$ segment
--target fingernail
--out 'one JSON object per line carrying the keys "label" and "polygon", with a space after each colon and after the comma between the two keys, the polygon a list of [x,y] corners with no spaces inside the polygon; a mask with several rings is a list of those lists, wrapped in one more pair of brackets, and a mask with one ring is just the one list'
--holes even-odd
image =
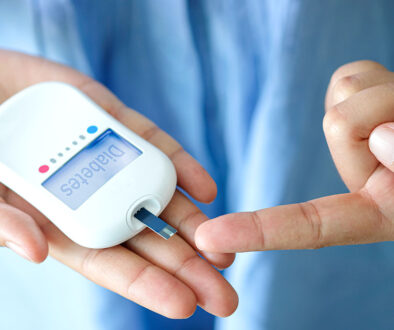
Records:
{"label": "fingernail", "polygon": [[387,123],[376,128],[371,134],[369,140],[369,145],[370,149],[374,154],[378,160],[388,167],[394,164],[394,123]]}
{"label": "fingernail", "polygon": [[9,241],[8,241],[6,242],[5,243],[6,248],[7,247],[22,257],[28,260],[29,261],[33,261],[23,248],[17,244]]}

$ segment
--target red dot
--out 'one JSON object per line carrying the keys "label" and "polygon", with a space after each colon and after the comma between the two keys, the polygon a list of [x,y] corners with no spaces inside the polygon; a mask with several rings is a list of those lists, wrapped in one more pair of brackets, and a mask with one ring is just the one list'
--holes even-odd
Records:
{"label": "red dot", "polygon": [[41,173],[45,173],[49,170],[49,166],[47,165],[43,165],[39,167],[39,172]]}

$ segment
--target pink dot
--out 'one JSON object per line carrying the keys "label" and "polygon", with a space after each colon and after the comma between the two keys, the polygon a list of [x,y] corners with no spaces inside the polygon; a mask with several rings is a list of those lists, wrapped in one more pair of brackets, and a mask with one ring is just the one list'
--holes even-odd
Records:
{"label": "pink dot", "polygon": [[49,170],[49,166],[47,165],[43,165],[39,167],[39,172],[41,173],[45,173]]}

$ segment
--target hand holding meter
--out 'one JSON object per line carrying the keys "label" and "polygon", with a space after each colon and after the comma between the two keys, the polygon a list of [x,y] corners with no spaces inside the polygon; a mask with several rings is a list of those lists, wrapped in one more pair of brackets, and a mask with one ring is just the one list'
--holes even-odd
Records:
{"label": "hand holding meter", "polygon": [[[216,194],[215,183],[198,162],[182,149],[181,145],[139,113],[125,106],[104,86],[68,67],[24,54],[0,50],[0,155],[0,181],[8,186],[0,184],[0,246],[5,245],[30,260],[41,263],[50,251],[51,257],[71,268],[95,283],[121,295],[126,298],[167,317],[182,318],[190,316],[198,305],[210,313],[221,316],[228,316],[236,307],[237,297],[231,286],[211,265],[221,268],[227,268],[234,258],[233,254],[206,253],[196,250],[194,236],[195,229],[208,218],[179,190],[171,197],[175,184],[174,164],[177,174],[177,184],[192,197],[201,202],[211,202]],[[68,238],[88,246],[99,246],[115,244],[113,237],[134,235],[131,229],[144,224],[129,216],[138,205],[157,215],[170,198],[171,202],[160,215],[180,232],[167,241],[147,230],[122,244],[103,249],[90,249],[77,244]],[[161,152],[146,164],[144,157],[150,154],[149,147],[157,149],[133,133],[130,129],[149,140],[171,159],[171,164]],[[123,173],[142,162],[143,171],[137,177]],[[59,79],[79,87],[81,91],[62,83],[39,83]],[[136,215],[149,225],[152,218],[143,211]],[[161,227],[155,222],[155,228],[166,235],[166,225]],[[34,286],[34,279],[27,276],[25,285]],[[58,279],[54,279],[60,286],[69,285]],[[60,184],[60,190],[53,190],[56,182]],[[45,113],[37,113],[44,106]],[[104,109],[115,116],[115,121]],[[75,167],[73,172],[67,163]],[[90,204],[92,213],[86,209]],[[89,190],[80,190],[89,185]],[[199,258],[197,251],[205,258]],[[0,248],[0,253],[8,252]],[[157,193],[151,190],[152,184]],[[141,193],[141,200],[136,194]]]}
{"label": "hand holding meter", "polygon": [[8,100],[0,108],[0,181],[24,198],[50,219],[53,223],[69,237],[80,245],[92,248],[102,248],[117,245],[136,235],[147,226],[165,238],[170,238],[176,230],[155,216],[163,210],[170,200],[176,188],[176,173],[171,161],[158,149],[122,125],[75,88],[62,83],[50,82],[38,84],[24,90]]}

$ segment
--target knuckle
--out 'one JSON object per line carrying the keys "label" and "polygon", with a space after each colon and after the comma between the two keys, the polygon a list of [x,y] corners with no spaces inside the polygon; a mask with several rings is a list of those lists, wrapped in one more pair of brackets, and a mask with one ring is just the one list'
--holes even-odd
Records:
{"label": "knuckle", "polygon": [[91,271],[92,265],[96,264],[95,263],[95,260],[97,260],[103,252],[105,250],[99,249],[88,249],[88,250],[84,256],[83,257],[81,261],[80,267],[82,275],[83,274],[89,274]]}
{"label": "knuckle", "polygon": [[146,128],[138,133],[141,137],[157,147],[162,151],[171,159],[177,154],[181,152],[183,149],[179,143],[173,138],[157,126],[152,122],[146,126]]}
{"label": "knuckle", "polygon": [[343,136],[347,134],[349,130],[349,126],[344,116],[339,109],[339,105],[336,105],[328,111],[325,115],[323,119],[323,130],[328,141],[341,139]]}
{"label": "knuckle", "polygon": [[251,217],[256,230],[257,235],[258,239],[258,246],[260,246],[262,248],[267,245],[266,239],[264,233],[263,226],[261,220],[256,211],[252,212],[251,213]]}
{"label": "knuckle", "polygon": [[335,104],[339,103],[345,100],[360,90],[360,81],[357,75],[348,75],[337,80],[333,87],[331,92],[331,96]]}
{"label": "knuckle", "polygon": [[160,130],[158,126],[157,126],[152,123],[152,124],[147,127],[146,128],[146,129],[139,134],[142,138],[148,141],[151,141],[158,133],[159,135]]}
{"label": "knuckle", "polygon": [[127,286],[127,294],[131,297],[133,296],[133,292],[135,287],[138,283],[140,281],[155,267],[151,264],[148,264],[148,263],[143,266],[142,267],[134,276],[130,278],[128,283]]}
{"label": "knuckle", "polygon": [[197,255],[198,254],[193,252],[181,262],[181,263],[172,273],[173,275],[177,277],[178,276],[182,277],[182,273],[185,272],[187,273],[188,271],[193,270],[194,265],[199,262],[200,262],[200,257]]}
{"label": "knuckle", "polygon": [[335,83],[335,82],[347,72],[349,67],[354,64],[352,63],[347,63],[343,65],[342,65],[336,69],[332,75],[331,80],[331,82]]}
{"label": "knuckle", "polygon": [[368,184],[361,189],[358,193],[364,201],[365,200],[371,211],[371,215],[373,232],[378,235],[382,239],[388,240],[392,240],[392,236],[394,231],[394,226],[392,221],[390,220],[388,215],[384,211],[382,207],[381,207],[371,191]]}
{"label": "knuckle", "polygon": [[369,60],[361,60],[353,62],[347,63],[343,65],[336,69],[332,76],[331,80],[331,84],[333,85],[340,79],[345,76],[349,76],[349,73],[362,72],[373,70],[387,70],[384,66],[377,62]]}
{"label": "knuckle", "polygon": [[175,160],[178,155],[182,155],[185,151],[184,151],[183,147],[176,142],[175,143],[177,144],[174,144],[174,150],[168,153],[168,157],[173,161]]}
{"label": "knuckle", "polygon": [[335,83],[343,77],[346,76],[348,76],[350,72],[354,71],[353,68],[354,67],[359,66],[360,62],[363,62],[361,61],[355,61],[357,62],[352,62],[344,64],[337,68],[332,75],[331,79],[331,83],[335,84]]}
{"label": "knuckle", "polygon": [[187,227],[189,227],[190,223],[190,222],[197,221],[202,223],[205,219],[205,215],[198,209],[199,210],[193,211],[185,216],[186,217],[181,218],[178,223],[177,226],[178,231],[182,232],[186,232],[187,231]]}
{"label": "knuckle", "polygon": [[317,208],[311,201],[299,204],[301,211],[304,216],[305,220],[306,220],[311,232],[311,240],[312,244],[311,244],[310,248],[317,249],[321,248],[325,246],[324,242],[323,223],[321,217]]}

